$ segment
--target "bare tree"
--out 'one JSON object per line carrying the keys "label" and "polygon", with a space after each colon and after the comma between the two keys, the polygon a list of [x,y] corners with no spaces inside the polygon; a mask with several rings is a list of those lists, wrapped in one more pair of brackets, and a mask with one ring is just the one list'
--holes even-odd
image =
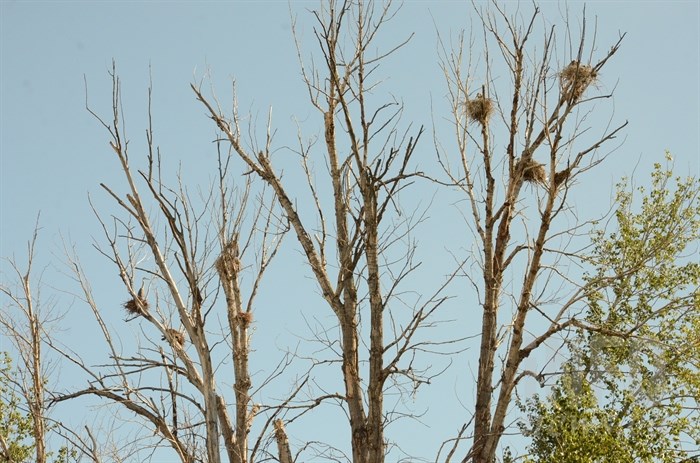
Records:
{"label": "bare tree", "polygon": [[[599,92],[597,82],[606,63],[617,52],[624,35],[607,51],[599,54],[584,17],[578,32],[567,16],[563,41],[555,33],[555,27],[543,21],[537,5],[527,18],[519,11],[512,15],[496,2],[486,7],[474,7],[482,26],[483,36],[450,50],[443,47],[442,64],[449,87],[459,159],[455,160],[436,138],[437,154],[451,185],[461,189],[468,199],[470,222],[480,248],[478,277],[470,281],[478,291],[482,324],[472,434],[473,442],[462,461],[494,462],[498,444],[507,427],[506,419],[517,385],[527,376],[543,382],[542,372],[528,371],[523,364],[533,351],[577,324],[575,308],[601,281],[576,284],[560,268],[568,258],[580,263],[586,256],[569,246],[592,222],[575,220],[568,201],[578,178],[605,159],[598,151],[605,143],[615,138],[626,124],[604,127],[600,136],[591,137],[583,125],[590,116],[601,113],[595,104],[613,95]],[[466,424],[446,461],[456,454],[454,450],[468,434]],[[520,284],[503,282],[512,274],[520,275]],[[507,85],[497,85],[496,76],[505,72]],[[536,214],[530,214],[531,196],[535,196]],[[538,334],[533,326],[545,327]]]}
{"label": "bare tree", "polygon": [[48,375],[48,367],[43,349],[47,342],[49,336],[47,323],[57,314],[52,314],[50,308],[40,308],[35,296],[37,291],[33,284],[35,249],[39,229],[37,220],[32,239],[28,242],[26,270],[22,270],[15,260],[8,261],[16,274],[19,284],[16,290],[4,284],[0,286],[0,290],[8,299],[9,303],[0,313],[0,328],[14,346],[19,357],[19,367],[14,375],[6,378],[22,396],[31,420],[31,431],[36,462],[43,463],[47,462],[47,451],[46,447],[48,418],[47,414],[48,404],[45,386]]}
{"label": "bare tree", "polygon": [[[151,126],[150,92],[145,151],[131,158],[122,110],[121,85],[113,66],[111,113],[109,121],[87,108],[109,133],[110,145],[127,189],[101,184],[120,211],[110,216],[93,207],[103,229],[105,246],[96,246],[117,270],[126,293],[123,321],[111,324],[105,306],[96,300],[79,258],[67,253],[81,296],[96,320],[108,350],[109,362],[94,368],[69,350],[63,355],[87,375],[87,387],[57,395],[55,403],[92,395],[136,414],[152,436],[143,436],[152,447],[169,447],[181,462],[238,463],[271,460],[294,462],[288,431],[290,424],[323,403],[336,403],[348,425],[351,454],[337,460],[365,463],[383,463],[391,450],[386,428],[402,413],[385,405],[387,391],[404,393],[407,384],[413,392],[439,373],[421,363],[421,354],[457,348],[453,339],[429,339],[421,333],[434,325],[434,315],[447,299],[444,290],[458,272],[446,270],[444,283],[428,295],[406,296],[405,285],[419,269],[413,232],[423,219],[422,210],[406,210],[402,192],[418,179],[433,176],[414,168],[413,157],[424,130],[401,125],[402,103],[381,94],[377,71],[382,62],[408,42],[410,35],[381,51],[374,45],[396,10],[391,2],[331,1],[312,13],[321,60],[305,59],[305,50],[297,43],[303,79],[320,128],[320,143],[306,142],[300,132],[296,147],[277,146],[271,110],[261,139],[239,112],[234,88],[230,115],[200,81],[191,88],[216,127],[217,175],[214,183],[194,196],[181,174],[175,182],[168,181]],[[452,442],[443,461],[494,462],[517,387],[528,376],[544,384],[544,371],[527,370],[525,362],[541,345],[560,342],[570,328],[597,329],[575,318],[582,301],[606,282],[593,278],[580,283],[557,267],[568,258],[580,263],[585,256],[574,248],[576,237],[591,222],[564,223],[573,216],[569,201],[578,179],[605,159],[598,151],[625,127],[609,124],[594,138],[583,127],[596,104],[612,96],[597,91],[602,69],[619,48],[622,38],[600,55],[583,21],[577,37],[569,20],[563,42],[542,19],[536,6],[530,17],[512,16],[495,3],[477,11],[483,30],[483,69],[475,68],[477,48],[473,42],[449,51],[443,47],[442,63],[449,90],[458,157],[436,136],[435,147],[445,175],[438,182],[463,192],[479,253],[471,270],[461,261],[457,266],[478,292],[481,318],[479,360],[473,412]],[[264,276],[287,231],[294,235],[336,329],[313,334],[332,358],[315,360],[281,401],[256,405],[252,398],[287,370],[292,355],[262,369],[269,375],[255,388],[250,369],[251,329]],[[343,390],[318,392],[307,383],[311,369],[330,365]],[[283,177],[276,153],[283,150],[295,154],[297,172],[307,180],[301,192]],[[86,437],[72,436],[78,447],[95,462],[101,459],[90,428]],[[128,323],[138,326],[135,342],[125,349],[117,340]],[[497,58],[510,79],[507,87],[496,85]],[[261,416],[256,438],[250,437],[254,419]],[[506,282],[511,274],[519,275],[516,284]],[[297,398],[308,387],[310,398]],[[542,40],[530,47],[540,30]]]}
{"label": "bare tree", "polygon": [[[36,271],[37,247],[40,229],[38,216],[32,237],[27,246],[27,264],[23,267],[13,258],[6,259],[15,278],[10,277],[0,285],[0,291],[6,298],[0,316],[0,331],[13,347],[18,360],[16,368],[2,369],[3,383],[9,384],[11,397],[18,393],[22,400],[19,406],[29,422],[28,430],[22,429],[21,433],[30,435],[30,439],[8,444],[0,437],[0,454],[10,462],[15,461],[11,456],[13,445],[32,450],[35,462],[60,461],[80,461],[83,457],[94,463],[101,463],[99,447],[88,427],[86,437],[52,416],[57,381],[63,367],[62,359],[73,355],[66,352],[58,340],[58,334],[53,330],[62,330],[67,312],[60,310],[57,298],[53,295],[46,300],[42,298],[42,293],[49,287],[44,281],[46,268]],[[22,457],[17,461],[27,461]],[[9,416],[16,421],[16,417]]]}
{"label": "bare tree", "polygon": [[[412,364],[418,349],[431,349],[430,342],[420,341],[415,335],[444,300],[439,287],[433,296],[415,302],[409,317],[402,320],[395,307],[401,282],[419,266],[413,259],[413,242],[399,251],[393,250],[415,229],[414,214],[402,215],[400,193],[420,174],[411,168],[411,160],[423,131],[398,128],[403,105],[392,99],[382,100],[376,97],[378,82],[373,75],[382,61],[407,42],[408,37],[385,51],[370,52],[378,34],[395,12],[391,1],[379,6],[372,3],[331,1],[313,13],[317,23],[314,31],[322,56],[321,65],[306,65],[299,45],[299,55],[310,100],[323,126],[323,148],[317,149],[300,141],[298,151],[301,167],[308,180],[308,199],[298,201],[275,169],[272,119],[268,120],[267,135],[257,149],[247,147],[242,139],[246,133],[235,105],[233,114],[224,114],[215,98],[206,98],[200,85],[192,85],[194,92],[235,152],[257,178],[272,189],[299,242],[325,302],[339,324],[340,366],[345,391],[339,394],[349,422],[353,463],[382,463],[387,453],[385,429],[390,421],[384,402],[388,381],[403,377],[417,387],[427,380],[426,372]],[[311,166],[319,158],[328,168],[323,175],[313,171]],[[369,320],[369,340],[362,339],[362,319]],[[311,205],[316,209],[302,208],[298,204]],[[289,460],[281,454],[280,461]]]}
{"label": "bare tree", "polygon": [[[209,189],[192,196],[179,175],[175,188],[168,186],[162,170],[161,154],[153,139],[149,94],[149,126],[146,132],[147,151],[138,161],[144,162],[144,168],[133,167],[123,126],[120,81],[113,67],[112,118],[107,122],[87,107],[111,136],[110,144],[127,185],[127,193],[121,194],[106,184],[100,185],[124,212],[123,216],[114,214],[109,221],[93,207],[103,229],[107,247],[97,248],[117,269],[129,298],[123,305],[125,320],[121,323],[139,323],[145,338],[134,343],[132,351],[126,351],[115,339],[120,330],[110,325],[105,308],[95,300],[90,283],[78,258],[67,251],[68,260],[85,302],[97,321],[109,351],[110,362],[99,368],[92,367],[70,352],[65,355],[88,376],[88,388],[62,394],[53,400],[60,402],[88,395],[106,399],[138,415],[153,431],[157,446],[163,443],[169,446],[183,463],[222,461],[221,450],[223,444],[227,461],[238,463],[253,461],[262,444],[265,431],[271,424],[264,425],[254,448],[250,448],[249,435],[254,418],[262,410],[252,400],[253,385],[249,368],[249,356],[255,301],[265,272],[278,250],[288,226],[279,216],[265,188],[255,189],[245,179],[239,186],[233,183],[230,158],[219,150],[216,180]],[[277,365],[270,368],[271,374],[256,391],[273,379],[287,363],[284,359]],[[216,382],[220,371],[224,372],[221,381],[233,381],[232,394]],[[227,368],[227,357],[231,360],[232,368]],[[279,411],[268,407],[273,416]]]}

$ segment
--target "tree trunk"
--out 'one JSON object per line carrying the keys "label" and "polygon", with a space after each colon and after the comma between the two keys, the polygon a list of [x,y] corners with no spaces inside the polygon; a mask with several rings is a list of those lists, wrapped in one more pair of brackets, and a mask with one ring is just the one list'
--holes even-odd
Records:
{"label": "tree trunk", "polygon": [[29,407],[33,422],[33,433],[35,449],[36,463],[46,463],[45,433],[44,400],[44,382],[41,353],[41,342],[42,334],[41,323],[34,309],[30,284],[29,279],[29,272],[24,277],[24,289],[26,298],[28,319],[31,337],[31,354],[32,358],[31,371],[32,382],[31,397],[29,401]]}

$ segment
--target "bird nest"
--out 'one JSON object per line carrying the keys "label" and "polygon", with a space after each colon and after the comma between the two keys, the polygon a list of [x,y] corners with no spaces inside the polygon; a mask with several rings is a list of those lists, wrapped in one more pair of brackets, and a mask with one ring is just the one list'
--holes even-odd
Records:
{"label": "bird nest", "polygon": [[532,159],[531,159],[521,161],[521,165],[522,173],[524,181],[535,184],[546,185],[547,183],[547,176],[544,164],[539,163]]}
{"label": "bird nest", "polygon": [[570,168],[568,168],[558,172],[556,172],[554,177],[554,181],[555,185],[557,188],[568,181],[569,178],[571,173]]}
{"label": "bird nest", "polygon": [[142,315],[148,310],[149,305],[146,299],[138,296],[131,299],[124,303],[124,309],[131,315],[137,316]]}
{"label": "bird nest", "polygon": [[232,240],[225,245],[220,255],[215,262],[215,267],[221,278],[227,281],[233,280],[237,275],[240,270],[240,261],[238,257],[238,244],[236,240]]}
{"label": "bird nest", "polygon": [[252,323],[253,319],[253,314],[250,312],[239,312],[236,316],[240,323],[243,327],[247,327]]}
{"label": "bird nest", "polygon": [[493,101],[479,93],[475,98],[467,100],[466,107],[467,114],[470,120],[481,123],[484,126],[493,112]]}
{"label": "bird nest", "polygon": [[589,65],[583,64],[574,59],[570,64],[563,68],[559,75],[562,89],[570,95],[575,100],[579,99],[587,88],[597,80],[597,71]]}
{"label": "bird nest", "polygon": [[161,340],[169,340],[174,346],[178,348],[183,348],[185,339],[183,333],[169,327],[166,331],[167,336],[163,336]]}

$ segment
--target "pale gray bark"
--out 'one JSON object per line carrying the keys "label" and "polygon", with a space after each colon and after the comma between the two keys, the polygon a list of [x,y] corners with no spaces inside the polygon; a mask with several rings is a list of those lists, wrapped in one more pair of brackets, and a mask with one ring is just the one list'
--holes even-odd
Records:
{"label": "pale gray bark", "polygon": [[[476,117],[467,113],[468,103],[478,91],[477,98],[493,102],[496,96],[489,83],[473,90],[471,70],[463,69],[463,55],[474,51],[463,47],[444,53],[443,66],[450,89],[460,160],[459,168],[452,168],[450,159],[440,152],[441,162],[452,184],[465,192],[469,202],[471,221],[481,246],[481,335],[473,423],[472,446],[463,460],[478,463],[495,462],[497,446],[506,429],[506,419],[516,386],[523,376],[522,363],[534,349],[555,334],[574,325],[565,316],[566,308],[580,300],[587,290],[581,289],[568,301],[534,345],[523,348],[528,316],[537,303],[537,297],[533,293],[536,283],[545,279],[543,263],[554,220],[566,209],[566,197],[573,177],[593,167],[600,161],[591,159],[592,153],[616,135],[626,124],[605,132],[598,140],[569,154],[578,128],[569,129],[567,123],[573,116],[575,108],[586,103],[584,93],[593,82],[593,78],[618,49],[622,38],[596,62],[589,65],[568,65],[567,75],[574,75],[573,81],[563,74],[551,76],[550,66],[556,63],[554,30],[545,30],[544,43],[538,43],[536,53],[529,48],[540,12],[535,5],[532,15],[524,20],[508,15],[503,7],[494,2],[485,8],[476,7],[485,36],[483,82],[490,82],[494,57],[490,55],[489,44],[495,44],[497,53],[509,70],[512,86],[506,99],[500,93],[496,114]],[[499,315],[505,310],[504,277],[512,274],[512,262],[526,250],[527,255],[518,295],[510,295],[517,303],[511,324],[506,327],[499,322]],[[542,190],[537,219],[527,228],[535,228],[534,238],[515,236],[516,218],[526,216],[522,206],[523,191]],[[491,139],[495,125],[504,126],[506,133],[506,159],[496,162]],[[574,63],[579,63],[587,45],[584,21],[579,43],[570,46],[579,48]],[[499,334],[504,329],[510,336],[503,350]],[[457,439],[447,461],[454,455],[461,439]],[[548,159],[546,164],[537,163],[535,156]],[[585,78],[577,79],[577,71],[586,73]],[[559,88],[551,83],[552,78],[560,81]],[[505,359],[501,365],[496,364],[499,358]]]}

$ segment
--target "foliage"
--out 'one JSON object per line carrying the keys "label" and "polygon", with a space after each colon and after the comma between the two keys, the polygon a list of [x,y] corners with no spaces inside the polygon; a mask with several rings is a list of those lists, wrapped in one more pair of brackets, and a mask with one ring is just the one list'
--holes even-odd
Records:
{"label": "foliage", "polygon": [[30,440],[32,433],[32,420],[30,416],[22,412],[19,407],[20,403],[19,397],[12,389],[9,378],[13,371],[10,356],[3,351],[0,355],[0,457],[17,463],[26,461],[30,461],[34,447]]}
{"label": "foliage", "polygon": [[594,235],[594,251],[591,258],[598,270],[587,278],[592,288],[582,328],[571,348],[572,356],[546,401],[536,397],[527,403],[529,426],[522,425],[525,434],[531,437],[532,462],[674,462],[697,451],[700,445],[700,426],[697,419],[698,401],[700,394],[700,294],[700,265],[695,257],[700,236],[700,181],[694,178],[673,180],[671,168],[656,164],[652,176],[651,189],[636,188],[643,197],[639,212],[633,212],[634,196],[624,181],[618,186],[616,218],[619,230],[607,236],[601,231]]}
{"label": "foliage", "polygon": [[73,462],[78,463],[80,460],[79,452],[74,448],[66,446],[62,446],[57,453],[53,463],[69,463]]}

